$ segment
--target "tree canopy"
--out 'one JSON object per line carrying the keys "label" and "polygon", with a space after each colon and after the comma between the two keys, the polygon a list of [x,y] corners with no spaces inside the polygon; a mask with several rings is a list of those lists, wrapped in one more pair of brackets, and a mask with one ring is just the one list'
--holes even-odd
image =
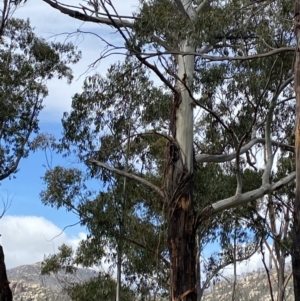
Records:
{"label": "tree canopy", "polygon": [[80,54],[71,43],[49,43],[36,36],[31,28],[29,20],[10,19],[5,27],[1,37],[0,56],[1,81],[0,88],[0,180],[7,178],[17,172],[18,166],[21,159],[27,157],[30,151],[36,149],[39,143],[37,137],[39,130],[39,114],[43,108],[43,99],[48,95],[47,82],[55,77],[60,78],[66,78],[69,83],[72,80],[73,76],[69,65],[77,62],[80,58]]}
{"label": "tree canopy", "polygon": [[[168,281],[170,300],[194,301],[202,296],[204,288],[200,286],[199,260],[203,247],[207,242],[218,241],[222,250],[216,259],[213,255],[201,270],[206,272],[208,282],[226,264],[233,263],[236,276],[236,263],[250,256],[272,236],[277,258],[281,263],[280,282],[284,287],[284,253],[282,245],[290,245],[289,218],[293,213],[293,201],[298,202],[291,192],[296,175],[294,154],[295,92],[293,87],[294,75],[292,70],[295,48],[294,34],[291,30],[293,16],[293,4],[287,1],[276,2],[231,0],[223,2],[216,1],[160,0],[140,1],[138,10],[129,16],[123,16],[115,10],[114,1],[92,1],[73,7],[51,0],[42,0],[70,18],[112,26],[125,41],[119,48],[124,50],[124,61],[112,65],[104,78],[97,73],[86,78],[81,93],[74,93],[71,111],[65,113],[62,120],[63,137],[56,149],[66,155],[75,154],[87,168],[83,170],[58,166],[46,172],[44,179],[46,188],[41,195],[43,203],[59,208],[63,206],[77,213],[83,225],[88,228],[90,235],[80,246],[78,254],[70,256],[78,263],[91,266],[104,256],[118,266],[121,262],[127,288],[134,283],[141,296],[167,291]],[[274,214],[281,214],[287,221],[279,232],[274,227]],[[91,177],[101,181],[98,191],[93,192],[88,189],[86,183]],[[113,54],[117,47],[108,43],[106,52],[99,60]],[[274,206],[275,197],[281,205]],[[295,266],[294,276],[298,275]]]}

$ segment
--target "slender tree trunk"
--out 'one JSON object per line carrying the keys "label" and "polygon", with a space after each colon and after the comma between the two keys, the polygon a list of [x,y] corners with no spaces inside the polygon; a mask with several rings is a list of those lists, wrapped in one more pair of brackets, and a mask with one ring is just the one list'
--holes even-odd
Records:
{"label": "slender tree trunk", "polygon": [[[268,266],[269,270],[272,270],[273,264],[273,258],[271,253],[269,256],[269,262]],[[271,251],[273,252],[273,245]]]}
{"label": "slender tree trunk", "polygon": [[236,225],[235,227],[234,234],[234,238],[233,255],[233,263],[234,271],[233,278],[232,295],[232,301],[235,301],[236,299],[236,292],[237,276],[237,270],[236,253],[236,238],[237,240],[236,233]]}
{"label": "slender tree trunk", "polygon": [[[285,239],[288,227],[288,222],[286,218],[284,218],[284,226],[280,225],[279,230],[276,226],[276,216],[274,204],[272,195],[268,195],[268,211],[270,223],[270,227],[274,238],[273,241],[273,245],[271,251],[274,252],[274,256],[276,256],[277,264],[277,291],[278,289],[277,297],[277,301],[283,301],[285,296],[285,285],[284,287],[285,279],[285,260],[284,251],[280,242],[280,240]],[[272,255],[270,252],[269,258],[269,262],[272,262]],[[286,229],[286,231],[283,230]]]}
{"label": "slender tree trunk", "polygon": [[121,275],[122,259],[122,250],[119,245],[117,256],[117,278],[116,295],[116,301],[120,301],[120,297],[121,283]]}
{"label": "slender tree trunk", "polygon": [[[120,235],[118,243],[117,260],[117,278],[116,297],[116,301],[120,301],[121,299],[121,288],[122,262],[123,249],[124,241],[124,219],[126,204],[127,196],[126,191],[127,179],[128,178],[124,177],[123,186],[123,198],[121,207],[121,211],[119,219],[119,235]],[[128,109],[125,107],[128,124],[127,137],[127,141],[125,164],[125,170],[127,173],[128,169],[128,165],[130,148],[130,139],[131,125],[130,106]],[[131,101],[128,103],[131,104]],[[132,89],[130,90],[133,90],[133,86]]]}
{"label": "slender tree trunk", "polygon": [[[170,146],[169,175],[170,185],[168,190],[169,194],[169,214],[168,237],[168,246],[170,254],[170,300],[175,301],[183,300],[190,301],[197,301],[196,284],[196,234],[195,215],[193,209],[192,194],[193,182],[193,107],[189,92],[189,88],[192,82],[194,67],[194,56],[189,56],[178,56],[178,71],[177,75],[178,79],[176,85],[177,92],[174,96],[173,107],[171,121],[171,132],[174,140]],[[192,52],[195,50],[188,45],[188,41],[182,43],[182,52]]]}
{"label": "slender tree trunk", "polygon": [[296,113],[295,136],[295,144],[296,166],[296,192],[294,208],[293,221],[293,236],[292,253],[291,251],[292,259],[292,267],[293,273],[294,291],[295,301],[300,300],[300,119],[299,121],[300,115],[300,51],[300,24],[299,26],[300,18],[300,3],[296,0],[295,3],[295,27],[294,27],[297,43],[295,54],[295,75],[294,82],[295,86],[296,102]]}
{"label": "slender tree trunk", "polygon": [[200,257],[201,253],[200,240],[199,234],[196,234],[196,271],[197,284],[196,289],[197,297],[197,301],[201,301],[202,297],[203,291],[201,288],[201,264]]}
{"label": "slender tree trunk", "polygon": [[7,277],[5,262],[4,258],[4,254],[2,246],[0,244],[0,300],[3,301],[12,301],[13,299],[12,294]]}
{"label": "slender tree trunk", "polygon": [[285,279],[285,259],[284,254],[281,254],[281,256],[279,260],[278,261],[279,270],[278,273],[278,288],[277,301],[284,301],[285,299],[285,285],[284,287]]}

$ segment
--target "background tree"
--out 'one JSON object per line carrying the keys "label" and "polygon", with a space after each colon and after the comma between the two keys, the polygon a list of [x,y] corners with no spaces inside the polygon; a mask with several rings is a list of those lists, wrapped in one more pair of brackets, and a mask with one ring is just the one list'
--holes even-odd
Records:
{"label": "background tree", "polygon": [[[38,121],[38,116],[43,106],[42,101],[48,92],[45,84],[47,80],[55,76],[61,78],[66,77],[70,82],[72,78],[72,73],[67,64],[78,62],[80,55],[70,43],[64,45],[59,43],[47,43],[42,39],[37,37],[34,33],[29,22],[12,18],[13,13],[17,7],[23,1],[15,1],[5,0],[1,2],[0,13],[0,126],[0,181],[16,173],[20,160],[28,155],[30,150],[36,149],[37,144],[33,142],[39,130]],[[1,273],[0,286],[0,300],[12,301],[12,295],[6,273],[3,248],[0,245],[0,259]],[[8,202],[3,202],[5,207],[1,218],[7,209]]]}
{"label": "background tree", "polygon": [[[268,234],[268,239],[264,239],[264,244],[269,253],[271,266],[268,268],[271,269],[274,267],[276,280],[275,282],[270,275],[271,271],[267,271],[267,276],[270,278],[268,283],[273,285],[273,293],[275,287],[277,291],[277,297],[273,300],[283,301],[286,297],[286,289],[293,273],[286,268],[287,258],[291,255],[292,237],[291,235],[292,225],[293,206],[295,197],[295,183],[291,183],[272,195],[267,196],[263,202],[263,206],[258,214],[262,222],[262,226]],[[288,155],[279,159],[278,164],[277,174],[273,174],[275,178],[280,178],[284,174],[290,172],[293,168],[294,155]],[[268,269],[266,261],[264,262],[265,268]]]}
{"label": "background tree", "polygon": [[[288,144],[293,117],[287,116],[288,108],[293,108],[291,85],[293,77],[290,71],[294,49],[293,36],[290,31],[291,9],[289,1],[250,3],[242,1],[229,1],[223,2],[182,0],[178,1],[160,0],[141,2],[140,9],[131,20],[118,14],[111,1],[97,1],[73,10],[52,0],[42,0],[63,13],[82,20],[111,25],[117,28],[124,41],[125,49],[160,79],[171,100],[158,99],[157,103],[169,105],[168,129],[153,127],[155,131],[167,141],[165,163],[160,183],[153,181],[149,174],[157,173],[155,168],[150,168],[139,174],[126,172],[111,160],[99,151],[104,141],[91,153],[91,147],[77,138],[87,129],[83,126],[87,121],[94,123],[95,117],[86,120],[81,100],[74,99],[72,112],[64,122],[66,143],[87,154],[82,158],[91,165],[91,170],[96,173],[95,167],[100,168],[99,177],[111,171],[120,176],[125,176],[147,186],[156,193],[161,207],[166,208],[167,232],[167,242],[170,260],[170,300],[196,300],[196,258],[195,253],[197,229],[220,212],[229,213],[231,209],[245,205],[273,192],[295,179],[295,173],[291,172],[276,182],[272,181],[272,171],[274,160],[280,149],[294,151]],[[223,199],[213,199],[209,204],[202,200],[194,200],[193,193],[197,164],[218,163],[225,172],[236,175],[236,190],[231,196],[225,195]],[[243,175],[250,168],[262,177],[258,186],[244,186]],[[262,167],[254,153],[266,149],[266,163]],[[92,80],[88,87],[92,92],[102,91],[103,87]],[[148,105],[143,102],[136,110]],[[142,150],[146,150],[148,145],[142,145]],[[270,20],[266,20],[265,16],[270,16]]]}
{"label": "background tree", "polygon": [[299,49],[300,37],[299,25],[300,17],[300,5],[298,1],[294,1],[294,31],[296,38],[296,46],[294,68],[295,77],[294,82],[294,86],[296,97],[296,112],[295,135],[295,143],[296,165],[296,192],[294,208],[293,221],[293,234],[292,255],[293,277],[294,283],[294,287],[295,301],[300,297],[300,236],[300,144],[299,124],[300,112],[300,96],[299,92],[300,82],[300,55],[298,49]]}
{"label": "background tree", "polygon": [[[3,0],[1,4],[0,13],[0,37],[2,37],[4,32],[5,27],[6,27],[9,20],[12,16],[15,11],[20,5],[23,1],[15,1],[7,0]],[[25,3],[26,1],[26,0],[24,1]]]}
{"label": "background tree", "polygon": [[43,107],[43,99],[47,96],[48,92],[46,85],[47,81],[54,77],[62,78],[66,77],[69,83],[72,79],[72,71],[68,65],[72,63],[76,63],[80,57],[80,54],[71,43],[64,44],[58,43],[48,43],[35,35],[30,25],[29,21],[25,21],[16,19],[10,19],[4,29],[0,51],[0,68],[1,72],[0,95],[0,180],[7,178],[17,172],[18,166],[21,159],[27,157],[30,151],[35,149],[38,145],[37,135],[39,130],[39,121],[38,116]]}
{"label": "background tree", "polygon": [[[62,206],[76,213],[89,232],[88,238],[84,240],[78,250],[76,262],[85,266],[101,265],[101,259],[105,259],[113,269],[116,265],[118,270],[121,275],[121,263],[126,285],[135,285],[137,293],[142,297],[153,295],[159,289],[163,291],[166,289],[166,274],[168,263],[164,241],[165,231],[165,221],[159,214],[164,211],[154,195],[142,186],[137,187],[131,179],[125,182],[123,177],[112,177],[110,173],[105,172],[99,175],[96,169],[88,173],[73,168],[67,169],[60,167],[54,167],[45,174],[44,180],[47,185],[41,196],[44,203],[58,208]],[[96,152],[123,170],[130,169],[138,173],[152,164],[150,157],[155,158],[161,151],[160,145],[165,142],[154,137],[152,131],[139,135],[141,128],[147,129],[148,124],[165,120],[165,108],[158,108],[154,101],[158,97],[165,97],[161,90],[153,87],[153,83],[149,81],[147,73],[138,62],[134,62],[129,58],[122,64],[118,63],[111,66],[106,79],[97,74],[85,80],[84,93],[75,95],[73,100],[74,110],[70,116],[66,114],[63,122],[65,126],[66,133],[59,146],[60,150],[77,154],[80,160],[85,161],[86,156]],[[88,180],[91,176],[102,179],[105,183],[105,191],[97,191],[93,193],[88,187]],[[142,115],[140,104],[141,100],[150,104]],[[157,180],[155,176],[148,174],[153,180]],[[85,119],[80,128],[76,126]],[[81,145],[79,150],[72,145]],[[137,163],[141,171],[135,169]],[[99,86],[103,87],[103,91],[98,90]],[[143,148],[148,145],[147,150]],[[157,159],[156,163],[161,165]]]}

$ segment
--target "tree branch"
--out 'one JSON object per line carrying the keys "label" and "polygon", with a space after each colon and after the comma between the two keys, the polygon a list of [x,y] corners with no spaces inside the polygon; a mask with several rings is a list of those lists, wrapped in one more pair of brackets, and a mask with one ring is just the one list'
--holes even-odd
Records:
{"label": "tree branch", "polygon": [[[133,28],[134,25],[133,22],[124,19],[137,19],[132,16],[122,16],[110,14],[109,17],[100,17],[99,15],[108,15],[102,13],[97,16],[88,15],[77,10],[73,10],[65,6],[61,5],[56,1],[52,0],[42,0],[52,7],[58,10],[62,13],[67,15],[73,18],[87,22],[91,22],[95,23],[104,24],[117,28]],[[172,51],[171,47],[164,41],[157,36],[153,35],[152,37],[153,41],[157,43],[169,51]],[[81,8],[83,11],[88,10],[85,6],[81,5]]]}
{"label": "tree branch", "polygon": [[218,201],[212,204],[207,206],[198,213],[197,224],[207,219],[213,215],[224,210],[234,208],[243,205],[247,203],[258,199],[267,194],[270,194],[287,184],[294,180],[296,176],[296,172],[289,173],[290,174],[276,182],[277,183],[263,185],[257,189],[238,195],[230,197],[226,199]]}
{"label": "tree branch", "polygon": [[140,177],[135,175],[118,169],[110,166],[105,163],[98,161],[94,159],[91,159],[87,162],[100,167],[101,167],[108,170],[121,176],[128,177],[126,178],[132,179],[148,187],[157,193],[163,198],[165,198],[165,196],[163,190],[146,180]]}
{"label": "tree branch", "polygon": [[[196,155],[196,161],[197,163],[208,162],[217,163],[221,163],[233,160],[236,156],[236,152],[231,152],[233,153],[220,155],[200,154]],[[264,144],[266,142],[265,138],[254,138],[248,143],[240,149],[239,153],[241,155],[245,153],[250,149],[256,144],[260,143]],[[272,145],[274,145],[282,148],[282,149],[294,152],[294,147],[289,145],[285,144],[275,141],[271,141]]]}
{"label": "tree branch", "polygon": [[184,7],[183,2],[182,4],[181,0],[174,0],[175,3],[180,12],[183,16],[188,18],[189,20],[190,18],[187,12]]}
{"label": "tree branch", "polygon": [[210,1],[211,0],[204,0],[197,6],[196,11],[197,13],[201,12],[202,8],[203,10],[204,8]]}
{"label": "tree branch", "polygon": [[293,273],[291,271],[286,278],[284,282],[284,289],[286,289],[288,283],[291,278],[291,277]]}
{"label": "tree branch", "polygon": [[[204,283],[201,288],[201,290],[204,290],[215,275],[219,273],[222,270],[229,265],[234,263],[234,260],[229,260],[228,262],[225,262],[219,266],[210,274],[209,275],[206,279]],[[253,251],[248,254],[237,259],[235,259],[236,262],[241,262],[245,260],[247,260],[253,256],[258,249],[258,245],[257,244]]]}
{"label": "tree branch", "polygon": [[85,14],[76,10],[73,10],[61,5],[56,1],[46,0],[41,0],[43,1],[52,7],[58,10],[62,13],[68,15],[73,18],[80,20],[89,22],[105,24],[118,28],[122,28],[126,27],[131,28],[133,27],[133,23],[127,20],[119,19],[120,18],[115,18],[113,23],[109,18],[104,17],[100,17],[92,16]]}
{"label": "tree branch", "polygon": [[[279,93],[280,87],[277,87],[277,90],[269,104],[269,108],[268,111],[265,126],[265,136],[266,141],[265,145],[266,151],[266,164],[265,169],[263,173],[262,180],[263,185],[265,184],[269,184],[271,171],[272,170],[273,162],[274,158],[272,150],[271,133],[271,126],[273,119],[273,114],[276,106],[276,102],[279,95]],[[271,70],[273,70],[277,61],[276,57],[272,66]],[[280,78],[282,79],[282,72]],[[282,67],[281,70],[282,71]]]}
{"label": "tree branch", "polygon": [[156,254],[158,253],[156,250],[148,248],[147,246],[135,240],[125,236],[124,238],[129,242],[131,242],[131,243],[136,245],[146,250],[158,255],[161,260],[168,266],[170,265],[170,262],[160,254]]}
{"label": "tree branch", "polygon": [[273,257],[272,258],[273,263],[274,261],[275,270],[276,268],[276,272],[278,275],[279,270],[277,261],[275,257],[272,249],[266,239],[263,238],[263,242],[266,246],[269,252],[269,256]]}
{"label": "tree branch", "polygon": [[144,52],[143,55],[145,55],[145,59],[151,58],[160,55],[192,55],[196,57],[200,57],[209,61],[244,61],[267,57],[275,55],[280,53],[287,52],[295,52],[295,47],[282,47],[280,48],[274,49],[268,52],[267,52],[256,54],[245,56],[217,56],[205,54],[202,52],[192,52],[170,51],[166,51],[162,52],[158,51],[154,53],[155,52]]}
{"label": "tree branch", "polygon": [[270,290],[271,300],[272,301],[274,301],[272,285],[270,277],[269,269],[267,267],[265,261],[265,253],[263,249],[263,244],[262,239],[260,242],[262,258],[262,261],[266,271],[267,275],[268,282]]}

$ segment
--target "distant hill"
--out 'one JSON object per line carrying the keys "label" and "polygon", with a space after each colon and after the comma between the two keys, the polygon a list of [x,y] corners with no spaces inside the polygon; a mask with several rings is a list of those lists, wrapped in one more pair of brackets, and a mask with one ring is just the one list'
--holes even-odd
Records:
{"label": "distant hill", "polygon": [[[256,272],[239,275],[236,288],[236,300],[241,301],[271,301],[270,290],[268,282],[268,278],[265,269],[261,269]],[[232,279],[228,278],[228,281],[223,280],[212,285],[205,291],[205,295],[203,301],[232,301]],[[290,277],[285,292],[285,301],[294,301],[293,288],[293,279],[294,278]],[[277,292],[278,290],[276,285],[277,281],[276,278],[275,269],[270,270],[270,278],[272,283],[272,287],[274,300],[277,300]],[[291,267],[288,266],[286,270],[286,275],[289,275],[291,272]]]}
{"label": "distant hill", "polygon": [[[14,268],[7,271],[14,298],[14,301],[70,301],[69,297],[62,292],[62,281],[71,283],[75,283],[87,281],[93,277],[97,276],[97,272],[87,269],[78,269],[76,276],[65,275],[64,273],[59,273],[57,278],[53,275],[47,276],[42,276],[40,272],[40,262],[32,265],[25,265]],[[267,277],[264,269],[259,271],[239,276],[236,291],[236,300],[241,301],[271,301],[270,292]],[[223,280],[211,285],[205,292],[202,301],[231,301],[232,287],[232,280],[228,278],[228,281]],[[294,301],[293,296],[293,285],[291,277],[287,287],[285,301]],[[275,275],[275,271],[273,270],[269,273],[274,285],[276,282]],[[275,284],[273,290],[274,296],[274,300],[276,300],[277,289]],[[289,267],[286,272],[288,274],[291,270]]]}
{"label": "distant hill", "polygon": [[68,275],[67,276],[63,273],[59,273],[57,277],[52,275],[48,276],[41,275],[41,263],[37,263],[32,265],[25,265],[7,270],[7,274],[13,294],[14,301],[68,301],[70,300],[68,296],[62,292],[62,280],[72,283],[84,282],[97,275],[94,271],[86,269],[78,269],[76,276]]}

